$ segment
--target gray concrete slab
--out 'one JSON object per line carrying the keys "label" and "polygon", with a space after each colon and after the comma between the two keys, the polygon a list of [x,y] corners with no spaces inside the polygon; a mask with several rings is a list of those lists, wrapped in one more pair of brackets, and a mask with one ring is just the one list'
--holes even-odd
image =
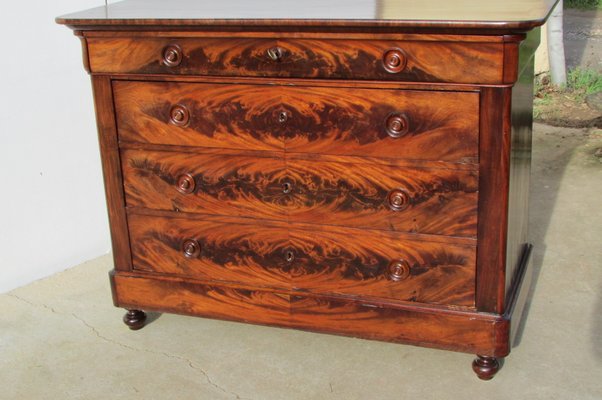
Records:
{"label": "gray concrete slab", "polygon": [[493,381],[480,382],[470,369],[472,355],[319,334],[172,315],[161,315],[140,331],[130,332],[121,322],[123,311],[112,306],[107,274],[111,267],[111,257],[105,256],[0,296],[0,399],[250,399],[259,400],[282,399],[360,399],[381,400],[413,398],[431,399],[602,399],[602,164],[594,154],[602,145],[602,132],[557,128],[537,125],[535,130],[531,232],[535,247],[534,264],[538,274],[522,339]]}

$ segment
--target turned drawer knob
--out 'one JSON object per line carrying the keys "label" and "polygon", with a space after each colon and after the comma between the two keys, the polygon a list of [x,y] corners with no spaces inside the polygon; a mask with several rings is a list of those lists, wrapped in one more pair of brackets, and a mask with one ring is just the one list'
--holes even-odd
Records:
{"label": "turned drawer knob", "polygon": [[196,187],[195,181],[192,175],[190,174],[183,174],[178,177],[177,182],[177,190],[182,193],[185,194],[189,194],[195,191],[195,185]]}
{"label": "turned drawer knob", "polygon": [[182,59],[182,52],[181,48],[177,45],[169,45],[164,48],[163,53],[163,62],[166,66],[173,67],[177,66],[181,63]]}
{"label": "turned drawer knob", "polygon": [[190,114],[188,110],[185,106],[177,104],[173,106],[170,111],[170,121],[175,125],[183,127],[189,123],[190,118]]}
{"label": "turned drawer knob", "polygon": [[383,57],[383,63],[385,70],[391,73],[398,73],[405,69],[407,62],[407,58],[404,51],[400,49],[397,48],[386,51]]}
{"label": "turned drawer knob", "polygon": [[182,250],[185,257],[190,258],[196,258],[200,255],[201,249],[200,245],[196,240],[192,239],[187,239],[183,242],[182,246]]}
{"label": "turned drawer knob", "polygon": [[273,61],[281,61],[284,55],[284,50],[281,48],[277,46],[268,48],[266,52],[269,58]]}
{"label": "turned drawer knob", "polygon": [[399,260],[394,260],[388,265],[387,270],[387,277],[391,280],[396,281],[400,281],[405,279],[410,276],[410,266],[408,262],[402,259],[397,259]]}
{"label": "turned drawer knob", "polygon": [[387,134],[393,138],[397,138],[401,137],[406,134],[409,130],[409,122],[406,114],[394,113],[388,116],[385,123],[386,129]]}
{"label": "turned drawer knob", "polygon": [[394,189],[389,192],[387,197],[387,201],[390,208],[394,211],[401,211],[405,209],[409,206],[410,202],[410,197],[408,193],[403,189]]}

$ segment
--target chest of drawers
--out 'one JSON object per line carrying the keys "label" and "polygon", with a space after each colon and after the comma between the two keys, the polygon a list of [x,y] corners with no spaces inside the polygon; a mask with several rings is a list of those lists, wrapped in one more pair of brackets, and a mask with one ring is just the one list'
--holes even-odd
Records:
{"label": "chest of drawers", "polygon": [[533,54],[539,42],[539,30],[554,2],[539,0],[512,2],[475,12],[470,1],[451,2],[438,8],[383,1],[329,10],[266,0],[250,5],[230,0],[219,6],[183,0],[172,2],[130,0],[57,19],[75,30],[83,43],[84,63],[92,77],[115,264],[110,276],[115,305],[129,310],[123,320],[132,330],[144,326],[146,309],[302,329],[476,353],[473,369],[481,379],[490,379],[499,368],[498,358],[508,356],[530,283],[527,217],[532,111]]}

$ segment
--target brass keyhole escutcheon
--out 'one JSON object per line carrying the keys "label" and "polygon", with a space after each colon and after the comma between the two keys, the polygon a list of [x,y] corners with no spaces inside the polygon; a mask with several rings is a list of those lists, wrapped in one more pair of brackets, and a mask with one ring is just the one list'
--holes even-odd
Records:
{"label": "brass keyhole escutcheon", "polygon": [[282,190],[284,194],[286,194],[291,193],[292,189],[292,184],[290,182],[286,182],[282,184]]}
{"label": "brass keyhole escutcheon", "polygon": [[280,122],[282,124],[287,122],[289,118],[289,113],[285,111],[283,111],[278,114],[278,122]]}
{"label": "brass keyhole escutcheon", "polygon": [[281,61],[284,55],[284,50],[281,48],[277,46],[268,48],[266,52],[269,58],[273,61]]}
{"label": "brass keyhole escutcheon", "polygon": [[285,260],[289,263],[293,262],[295,258],[294,252],[291,250],[287,250],[285,253]]}

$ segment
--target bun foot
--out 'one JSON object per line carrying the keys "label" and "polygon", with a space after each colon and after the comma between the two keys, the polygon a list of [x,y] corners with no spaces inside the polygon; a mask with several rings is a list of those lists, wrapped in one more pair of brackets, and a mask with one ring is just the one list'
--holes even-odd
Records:
{"label": "bun foot", "polygon": [[132,330],[138,330],[142,328],[145,324],[146,319],[146,315],[143,311],[139,310],[127,310],[127,311],[123,318],[123,322]]}
{"label": "bun foot", "polygon": [[477,355],[472,364],[473,371],[475,372],[479,379],[484,380],[491,380],[498,371],[500,367],[500,365],[497,358],[493,357]]}

